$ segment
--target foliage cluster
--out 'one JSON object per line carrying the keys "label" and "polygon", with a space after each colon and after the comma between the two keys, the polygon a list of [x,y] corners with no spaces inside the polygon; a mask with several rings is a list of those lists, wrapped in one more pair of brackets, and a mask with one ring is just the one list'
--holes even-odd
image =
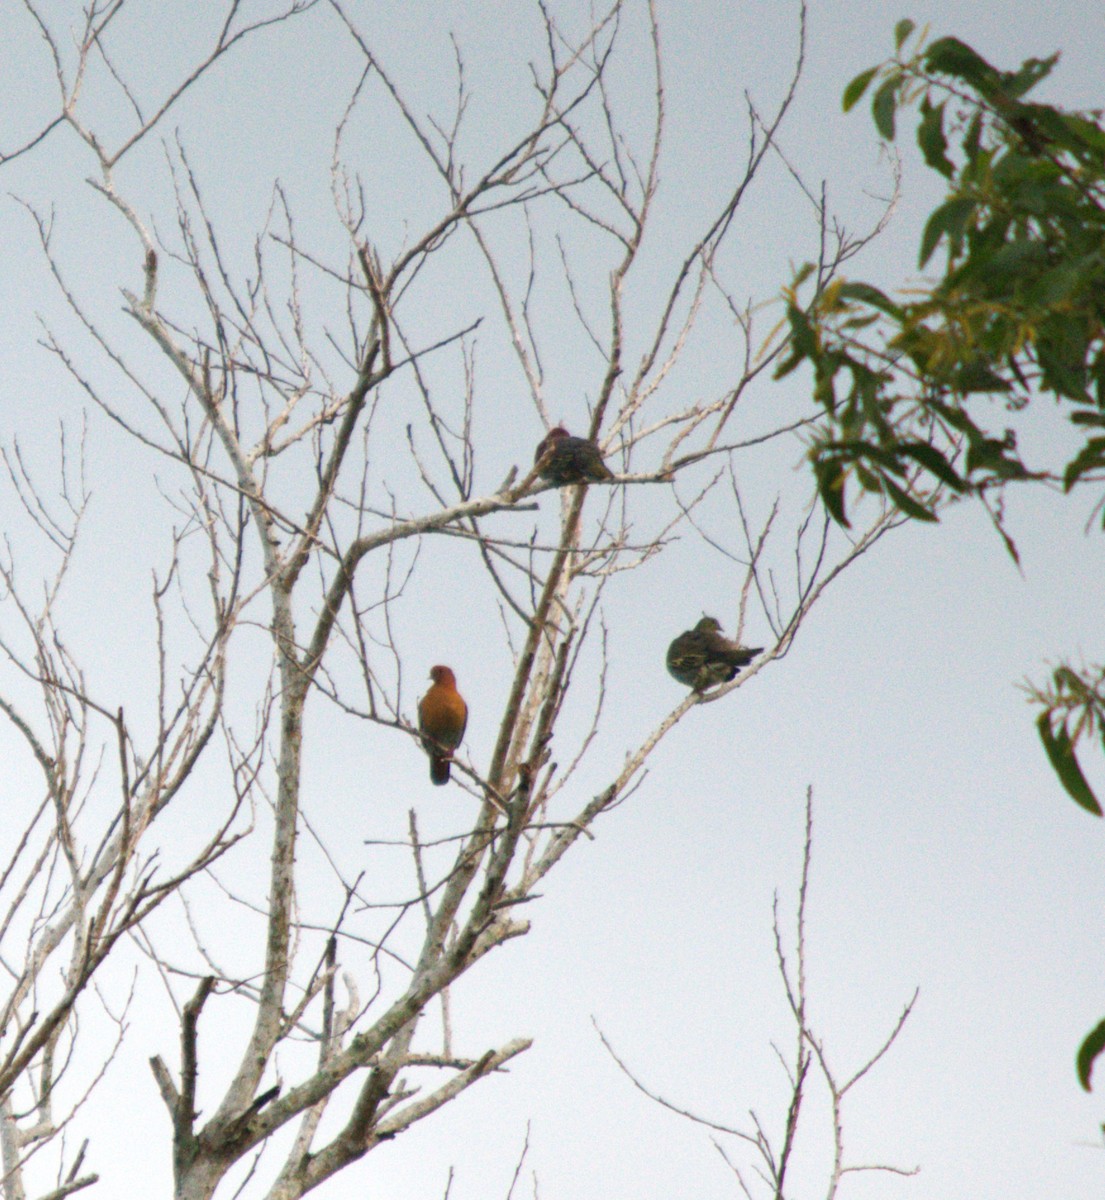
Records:
{"label": "foliage cluster", "polygon": [[[931,273],[905,295],[893,297],[869,282],[837,278],[806,302],[801,294],[814,269],[802,270],[788,294],[789,352],[776,369],[781,377],[808,363],[822,415],[809,454],[823,504],[840,526],[850,525],[850,509],[863,493],[876,494],[913,520],[934,522],[943,504],[970,495],[985,504],[1014,559],[1018,549],[1003,523],[1004,489],[1025,482],[1064,490],[1105,482],[1105,132],[1100,111],[1077,111],[1027,98],[1056,66],[1058,55],[1028,59],[1015,70],[1000,70],[962,40],[947,36],[929,43],[911,20],[896,26],[894,57],[857,75],[844,90],[843,105],[849,111],[871,90],[873,120],[881,138],[894,141],[903,114],[912,119],[924,164],[942,178],[946,192],[920,233],[919,267]],[[1105,666],[1059,663],[1047,685],[1028,687],[1043,748],[1063,787],[1080,806],[1099,817],[1103,809],[1078,759],[1079,745],[1105,737]],[[1032,462],[1018,440],[1018,425],[1031,405],[1038,408],[1049,396],[1065,419],[1067,439],[1055,439],[1056,461]],[[1088,1090],[1093,1061],[1105,1048],[1105,1021],[1084,1042],[1077,1059],[1078,1078]],[[1095,510],[1105,514],[1105,496]]]}

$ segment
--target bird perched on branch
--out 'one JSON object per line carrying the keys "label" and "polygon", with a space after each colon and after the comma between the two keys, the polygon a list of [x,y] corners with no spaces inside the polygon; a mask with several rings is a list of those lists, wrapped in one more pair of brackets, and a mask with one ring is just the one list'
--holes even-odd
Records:
{"label": "bird perched on branch", "polygon": [[450,780],[450,765],[454,751],[463,739],[468,713],[466,702],[457,690],[454,672],[448,666],[434,665],[429,673],[433,684],[418,704],[419,727],[425,752],[430,756],[430,778],[435,785],[444,785]]}
{"label": "bird perched on branch", "polygon": [[588,482],[608,481],[615,477],[605,465],[597,445],[589,439],[572,436],[562,426],[552,428],[537,447],[534,458],[541,479],[559,486]]}
{"label": "bird perched on branch", "polygon": [[722,635],[720,624],[714,617],[704,616],[693,629],[683,632],[672,641],[668,649],[666,661],[667,669],[674,678],[699,693],[712,685],[727,682],[735,677],[739,669],[749,664],[763,649],[743,647]]}

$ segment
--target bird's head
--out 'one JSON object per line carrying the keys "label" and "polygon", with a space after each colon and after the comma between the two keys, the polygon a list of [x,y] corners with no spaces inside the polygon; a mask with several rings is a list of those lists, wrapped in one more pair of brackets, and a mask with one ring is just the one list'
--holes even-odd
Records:
{"label": "bird's head", "polygon": [[716,633],[720,632],[721,628],[720,622],[715,618],[711,616],[705,616],[695,625],[695,630],[699,632],[712,632]]}
{"label": "bird's head", "polygon": [[570,436],[567,430],[561,426],[551,428],[536,448],[534,459],[535,465],[562,439]]}
{"label": "bird's head", "polygon": [[456,684],[455,676],[453,670],[447,666],[441,665],[436,665],[431,668],[429,675],[433,683],[455,688]]}
{"label": "bird's head", "polygon": [[534,452],[534,463],[539,463],[561,438],[572,437],[562,425],[554,425],[538,443],[538,448]]}

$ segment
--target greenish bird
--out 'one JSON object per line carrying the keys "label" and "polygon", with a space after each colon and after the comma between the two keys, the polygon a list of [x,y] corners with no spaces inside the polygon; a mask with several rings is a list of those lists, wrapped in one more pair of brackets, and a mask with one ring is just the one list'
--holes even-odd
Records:
{"label": "greenish bird", "polygon": [[683,632],[672,641],[668,649],[666,659],[667,669],[674,678],[697,692],[701,692],[712,686],[732,680],[740,669],[748,665],[764,649],[744,647],[724,636],[717,618],[704,616],[693,629]]}

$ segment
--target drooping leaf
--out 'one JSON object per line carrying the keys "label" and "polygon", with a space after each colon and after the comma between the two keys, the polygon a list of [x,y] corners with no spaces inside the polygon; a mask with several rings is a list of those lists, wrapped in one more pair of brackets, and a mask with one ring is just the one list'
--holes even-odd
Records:
{"label": "drooping leaf", "polygon": [[791,305],[788,309],[788,316],[791,326],[791,338],[796,347],[805,356],[809,357],[815,355],[817,347],[817,336],[806,313],[796,305]]}
{"label": "drooping leaf", "polygon": [[850,523],[846,515],[844,494],[846,475],[843,465],[838,458],[820,458],[816,447],[809,452],[813,460],[818,491],[823,503],[833,520],[845,528],[850,528]]}
{"label": "drooping leaf", "polygon": [[842,99],[842,107],[844,112],[850,111],[863,95],[872,80],[877,73],[879,68],[875,66],[862,72],[850,81],[844,91]]}
{"label": "drooping leaf", "polygon": [[919,266],[923,268],[931,256],[942,236],[947,235],[954,246],[961,239],[968,222],[978,207],[978,201],[972,196],[954,196],[934,210],[926,223],[922,236],[919,254]]}
{"label": "drooping leaf", "polygon": [[1036,355],[1041,371],[1040,383],[1043,389],[1088,404],[1091,398],[1087,389],[1088,381],[1086,362],[1090,345],[1090,335],[1083,322],[1072,320],[1069,313],[1060,310],[1054,317],[1050,317],[1040,325],[1035,340]]}
{"label": "drooping leaf", "polygon": [[885,492],[899,510],[906,516],[919,521],[933,523],[938,521],[936,514],[884,474],[881,480]]}
{"label": "drooping leaf", "polygon": [[817,360],[818,346],[817,335],[807,315],[798,305],[792,303],[787,306],[787,316],[790,326],[790,352],[777,366],[774,373],[775,378],[782,378],[791,372],[806,358]]}
{"label": "drooping leaf", "polygon": [[921,105],[922,118],[919,124],[917,133],[918,143],[927,164],[946,178],[950,178],[954,175],[955,167],[946,154],[947,142],[943,129],[945,103],[933,107],[925,97]]}
{"label": "drooping leaf", "polygon": [[992,511],[990,515],[994,527],[1016,567],[1020,569],[1020,556],[1015,542],[1006,529],[999,515]]}
{"label": "drooping leaf", "polygon": [[1093,815],[1102,816],[1102,809],[1079,766],[1069,734],[1063,723],[1054,731],[1051,723],[1052,715],[1050,711],[1044,711],[1037,720],[1037,728],[1047,756],[1061,784],[1075,802]]}
{"label": "drooping leaf", "polygon": [[1065,468],[1063,482],[1064,490],[1068,491],[1085,474],[1105,465],[1105,437],[1093,437],[1088,439],[1084,446]]}
{"label": "drooping leaf", "polygon": [[941,452],[929,443],[916,441],[901,443],[897,448],[899,453],[913,459],[941,481],[957,492],[963,492],[967,486],[966,481],[961,478]]}
{"label": "drooping leaf", "polygon": [[931,408],[950,425],[973,441],[981,437],[981,431],[964,411],[958,406],[934,398],[930,403]]}
{"label": "drooping leaf", "polygon": [[881,137],[888,141],[893,141],[895,136],[895,114],[900,78],[895,75],[885,80],[876,91],[872,103],[872,111],[876,127]]}
{"label": "drooping leaf", "polygon": [[834,413],[837,407],[837,401],[835,385],[835,371],[831,368],[825,369],[823,363],[818,363],[814,373],[813,399],[830,413]]}
{"label": "drooping leaf", "polygon": [[981,136],[983,124],[981,111],[976,111],[969,122],[963,139],[962,148],[969,162],[976,162],[981,150]]}
{"label": "drooping leaf", "polygon": [[1102,1021],[1083,1041],[1078,1051],[1076,1063],[1078,1077],[1082,1087],[1087,1091],[1092,1091],[1090,1079],[1093,1065],[1096,1059],[1105,1049],[1105,1021]]}
{"label": "drooping leaf", "polygon": [[852,465],[858,482],[863,490],[869,493],[876,494],[882,494],[882,481],[878,473],[868,467],[861,461],[857,459]]}

